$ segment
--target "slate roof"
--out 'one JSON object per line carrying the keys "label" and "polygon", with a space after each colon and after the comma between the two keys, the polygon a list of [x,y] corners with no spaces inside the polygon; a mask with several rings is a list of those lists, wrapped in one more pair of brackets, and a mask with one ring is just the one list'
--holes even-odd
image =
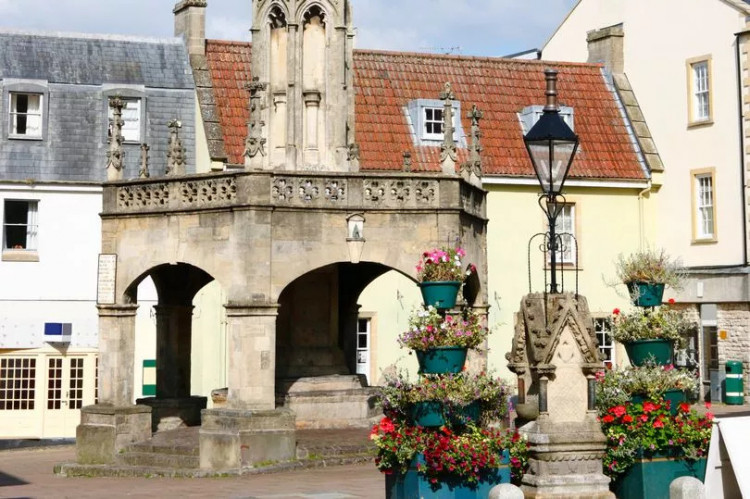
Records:
{"label": "slate roof", "polygon": [[[356,115],[355,141],[360,145],[362,170],[402,170],[403,151],[411,151],[414,171],[439,171],[440,147],[419,147],[414,144],[404,109],[412,99],[437,99],[446,81],[451,82],[457,99],[462,102],[462,127],[467,134],[471,128],[466,113],[474,103],[485,113],[481,123],[484,171],[486,175],[531,176],[533,172],[523,142],[518,113],[526,106],[544,104],[544,68],[551,65],[559,70],[558,92],[560,104],[574,108],[575,131],[580,136],[581,146],[570,176],[581,178],[643,180],[646,176],[613,91],[605,79],[601,65],[409,53],[354,50],[355,111]],[[241,165],[248,117],[248,95],[243,85],[251,80],[251,43],[208,40],[206,53],[229,162]],[[459,148],[459,163],[468,157],[468,150]]]}
{"label": "slate roof", "polygon": [[75,33],[30,32],[0,29],[0,78],[38,79],[56,83],[98,85],[110,83],[115,84],[134,84],[157,88],[193,88],[193,79],[184,42],[180,38],[163,39],[106,35],[91,35]]}

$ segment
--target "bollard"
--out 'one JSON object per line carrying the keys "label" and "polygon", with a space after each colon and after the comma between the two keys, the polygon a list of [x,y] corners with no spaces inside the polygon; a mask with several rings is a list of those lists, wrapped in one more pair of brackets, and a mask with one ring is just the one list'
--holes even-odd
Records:
{"label": "bollard", "polygon": [[669,490],[669,499],[706,499],[705,488],[703,482],[694,477],[679,477],[671,482]]}
{"label": "bollard", "polygon": [[488,498],[491,499],[524,499],[524,495],[521,489],[514,485],[506,483],[507,484],[501,484],[496,486],[491,489]]}
{"label": "bollard", "polygon": [[741,405],[744,403],[743,368],[742,363],[738,361],[726,361],[726,378],[724,388],[724,402],[729,405]]}

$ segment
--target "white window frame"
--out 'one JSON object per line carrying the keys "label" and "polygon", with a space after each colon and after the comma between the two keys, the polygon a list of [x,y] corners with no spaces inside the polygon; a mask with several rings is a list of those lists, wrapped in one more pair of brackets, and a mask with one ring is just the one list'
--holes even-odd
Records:
{"label": "white window frame", "polygon": [[[122,118],[124,123],[122,131],[124,142],[129,143],[141,143],[142,99],[138,97],[120,97],[124,104]],[[112,134],[112,124],[114,116],[113,109],[109,106],[109,102],[115,97],[110,97],[107,104],[108,114],[108,138]]]}
{"label": "white window frame", "polygon": [[[565,203],[555,221],[555,227],[556,235],[560,237],[564,249],[558,249],[556,256],[556,260],[558,264],[564,264],[575,265],[577,256],[576,237],[576,203]],[[548,254],[548,264],[551,260],[551,255]]]}
{"label": "white window frame", "polygon": [[712,84],[711,56],[702,56],[687,60],[688,84],[688,117],[689,125],[701,125],[713,123]]}
{"label": "white window frame", "polygon": [[[408,103],[404,110],[407,121],[410,128],[415,146],[438,146],[444,140],[443,125],[443,121],[444,101],[436,99],[414,99]],[[454,140],[458,148],[467,148],[466,136],[462,128],[461,115],[461,102],[453,99],[452,104],[453,112]],[[440,132],[434,132],[428,133],[427,126],[427,122],[436,124],[440,123],[439,128]],[[428,110],[433,113],[433,117],[427,121],[427,117]],[[435,110],[440,116],[440,120],[434,117]]]}
{"label": "white window frame", "polygon": [[[613,337],[608,318],[594,318],[595,330],[599,351],[604,354],[609,351],[609,359],[602,362],[609,368],[613,369],[617,366],[616,351],[616,344]],[[603,338],[606,341],[602,341]]]}
{"label": "white window frame", "polygon": [[[38,210],[39,200],[15,199],[5,199],[3,202],[3,252],[36,252],[38,249]],[[8,203],[26,203],[26,223],[12,223],[8,222]],[[15,247],[18,245],[10,245],[8,241],[8,227],[26,227],[26,234],[25,247]]]}
{"label": "white window frame", "polygon": [[[443,126],[444,121],[443,112],[444,108],[432,107],[426,107],[428,106],[422,108],[423,117],[422,138],[428,140],[443,140],[444,133]],[[429,130],[432,125],[433,131]],[[436,128],[440,131],[434,131]],[[454,123],[455,121],[455,115],[454,117]]]}
{"label": "white window frame", "polygon": [[[9,137],[13,138],[36,139],[40,140],[43,138],[44,126],[44,102],[45,94],[37,92],[9,91],[8,96]],[[25,112],[18,112],[18,99],[23,96],[27,98],[27,108]],[[23,117],[26,120],[24,133],[18,133],[18,120]],[[32,98],[38,98],[38,104],[35,110],[30,109],[30,106]],[[29,122],[37,120],[37,126],[32,128],[33,132],[30,132],[30,127]]]}
{"label": "white window frame", "polygon": [[717,242],[716,190],[715,168],[703,169],[691,171],[691,179],[693,210],[693,243]]}

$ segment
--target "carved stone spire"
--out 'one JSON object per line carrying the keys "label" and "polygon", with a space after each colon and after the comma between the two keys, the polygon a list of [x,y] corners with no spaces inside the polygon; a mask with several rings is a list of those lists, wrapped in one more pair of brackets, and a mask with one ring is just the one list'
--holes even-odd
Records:
{"label": "carved stone spire", "polygon": [[440,158],[442,172],[448,174],[455,174],[455,167],[457,159],[457,155],[456,144],[454,138],[453,111],[452,102],[455,98],[452,88],[450,83],[446,82],[444,90],[440,95],[440,99],[444,101],[443,124],[444,139],[441,148],[441,154]]}
{"label": "carved stone spire", "polygon": [[169,146],[168,144],[166,175],[185,175],[186,171],[185,167],[186,165],[185,150],[179,137],[179,130],[182,126],[180,121],[173,119],[166,124],[170,129]]}
{"label": "carved stone spire", "polygon": [[109,104],[113,111],[113,118],[109,130],[109,147],[107,153],[107,181],[121,180],[123,177],[124,157],[122,129],[124,122],[122,118],[122,110],[125,105],[124,101],[118,97],[111,99]]}
{"label": "carved stone spire", "polygon": [[360,163],[360,148],[359,144],[353,142],[348,145],[347,150],[347,160],[350,166],[350,171],[356,172],[359,171]]}
{"label": "carved stone spire", "polygon": [[151,148],[144,142],[141,146],[141,164],[139,172],[139,178],[150,178],[149,167],[149,157],[148,153]]}
{"label": "carved stone spire", "polygon": [[403,154],[403,171],[408,172],[410,172],[412,167],[412,156],[410,152],[408,151],[404,151]]}
{"label": "carved stone spire", "polygon": [[462,165],[462,176],[468,181],[481,187],[482,167],[481,155],[482,147],[480,143],[481,133],[479,123],[483,117],[483,113],[478,109],[475,104],[466,116],[471,120],[471,138],[470,157],[468,161]]}
{"label": "carved stone spire", "polygon": [[260,82],[258,77],[254,77],[252,81],[245,86],[249,94],[250,118],[248,122],[248,133],[246,138],[244,155],[245,159],[245,167],[251,169],[262,169],[264,160],[266,153],[265,149],[266,139],[263,135],[263,128],[266,124],[261,118],[261,105],[262,93],[266,88],[266,84]]}

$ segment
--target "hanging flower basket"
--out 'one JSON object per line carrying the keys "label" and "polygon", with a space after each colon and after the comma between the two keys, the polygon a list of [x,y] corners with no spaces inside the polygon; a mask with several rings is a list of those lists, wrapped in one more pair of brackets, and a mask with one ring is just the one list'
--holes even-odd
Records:
{"label": "hanging flower basket", "polygon": [[663,339],[646,339],[630,341],[623,343],[632,365],[640,367],[650,363],[658,365],[667,365],[672,364],[674,345],[673,340]]}
{"label": "hanging flower basket", "polygon": [[421,401],[416,403],[412,406],[411,413],[412,419],[416,425],[423,427],[439,427],[445,425],[445,419],[443,411],[443,404],[439,401]]}
{"label": "hanging flower basket", "polygon": [[645,307],[653,307],[661,305],[663,297],[665,285],[662,283],[640,282],[630,282],[626,284],[632,300],[636,306]]}
{"label": "hanging flower basket", "polygon": [[462,283],[459,281],[426,281],[419,284],[425,306],[432,306],[438,309],[450,309],[456,306],[458,292]]}
{"label": "hanging flower basket", "polygon": [[422,374],[437,374],[458,373],[462,371],[467,357],[467,347],[445,346],[447,347],[434,347],[423,350],[415,350],[419,366],[419,372]]}

